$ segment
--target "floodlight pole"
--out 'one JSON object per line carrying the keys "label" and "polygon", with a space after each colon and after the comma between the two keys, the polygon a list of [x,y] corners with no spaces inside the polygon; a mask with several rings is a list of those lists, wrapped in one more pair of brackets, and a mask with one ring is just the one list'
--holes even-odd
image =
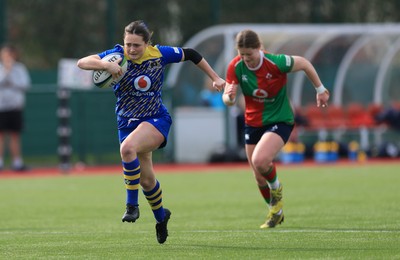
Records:
{"label": "floodlight pole", "polygon": [[59,165],[60,169],[63,173],[68,173],[71,168],[71,163],[72,147],[70,142],[71,136],[72,131],[70,125],[71,110],[69,106],[70,92],[69,88],[63,87],[59,87],[57,94],[59,102],[59,106],[57,111],[57,115],[59,119],[59,124],[57,132],[59,139],[58,153],[60,161]]}

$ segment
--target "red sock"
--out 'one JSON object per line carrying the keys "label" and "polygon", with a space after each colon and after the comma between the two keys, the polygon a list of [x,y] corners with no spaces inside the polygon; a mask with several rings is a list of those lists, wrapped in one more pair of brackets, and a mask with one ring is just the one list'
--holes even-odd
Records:
{"label": "red sock", "polygon": [[268,182],[269,183],[273,183],[276,179],[277,177],[275,164],[273,164],[269,171],[265,174],[263,174],[263,175]]}
{"label": "red sock", "polygon": [[261,187],[259,185],[259,189],[262,196],[267,204],[269,205],[270,201],[270,189],[268,185]]}

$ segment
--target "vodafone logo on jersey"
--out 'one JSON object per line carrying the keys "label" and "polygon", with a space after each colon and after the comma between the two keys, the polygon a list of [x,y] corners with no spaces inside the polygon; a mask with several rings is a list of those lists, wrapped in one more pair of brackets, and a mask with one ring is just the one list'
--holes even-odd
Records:
{"label": "vodafone logo on jersey", "polygon": [[266,90],[259,89],[257,89],[253,91],[253,95],[254,97],[262,99],[263,98],[267,98],[268,96],[268,92],[264,91]]}
{"label": "vodafone logo on jersey", "polygon": [[135,89],[143,92],[147,91],[151,86],[151,81],[149,77],[145,75],[140,75],[142,76],[138,76],[134,81],[134,85]]}

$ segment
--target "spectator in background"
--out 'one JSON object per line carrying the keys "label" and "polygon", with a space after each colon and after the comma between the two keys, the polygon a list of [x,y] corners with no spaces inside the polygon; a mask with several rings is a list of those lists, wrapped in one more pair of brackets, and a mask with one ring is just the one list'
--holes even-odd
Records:
{"label": "spectator in background", "polygon": [[216,110],[223,110],[225,109],[225,105],[222,101],[222,93],[217,90],[212,86],[212,81],[211,83],[207,80],[205,88],[200,92],[200,97],[202,106],[210,107]]}
{"label": "spectator in background", "polygon": [[298,136],[299,136],[298,131],[298,127],[305,127],[309,126],[309,123],[307,118],[303,113],[300,108],[297,108],[292,106],[292,107],[294,114],[294,122],[296,127],[294,127],[290,136],[288,142],[297,142],[299,141]]}
{"label": "spectator in background", "polygon": [[12,159],[12,169],[16,171],[23,171],[27,170],[23,160],[21,149],[20,135],[23,128],[23,111],[25,104],[25,92],[30,87],[31,81],[28,71],[24,64],[18,62],[17,50],[12,46],[7,44],[1,47],[0,52],[0,136],[0,169],[4,169],[4,160],[5,144],[8,144]]}
{"label": "spectator in background", "polygon": [[394,106],[396,105],[393,105],[389,107],[380,112],[375,115],[375,120],[377,124],[385,123],[390,127],[398,131],[400,131],[400,107]]}
{"label": "spectator in background", "polygon": [[[200,98],[202,106],[210,107],[216,110],[224,110],[226,107],[223,101],[222,96],[223,93],[219,91],[212,87],[212,83],[209,78],[205,78],[205,85],[204,89],[200,93]],[[238,94],[236,105],[232,107],[230,113],[233,118],[235,118],[236,124],[237,130],[236,128],[237,134],[237,142],[240,147],[243,147],[245,143],[244,140],[244,118],[245,104],[245,100],[242,94]]]}
{"label": "spectator in background", "polygon": [[[225,110],[225,106],[222,100],[222,92],[221,92],[214,88],[211,80],[209,77],[205,77],[204,82],[203,88],[200,92],[200,101],[201,105],[212,108],[215,110]],[[202,47],[207,55],[207,60],[211,67],[217,67],[218,60],[223,50],[223,44],[220,43],[221,40],[218,40],[217,37],[203,43]]]}

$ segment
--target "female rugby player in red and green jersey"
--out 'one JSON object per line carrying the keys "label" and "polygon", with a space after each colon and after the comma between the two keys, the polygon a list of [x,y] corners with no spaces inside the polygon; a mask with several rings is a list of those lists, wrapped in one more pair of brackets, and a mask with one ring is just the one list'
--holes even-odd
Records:
{"label": "female rugby player in red and green jersey", "polygon": [[241,89],[245,100],[245,131],[246,153],[248,161],[251,167],[261,194],[269,206],[269,211],[266,221],[259,228],[272,228],[284,221],[282,194],[282,185],[279,181],[273,160],[286,143],[294,127],[294,116],[286,90],[287,78],[287,73],[299,71],[304,71],[308,78],[316,88],[316,96],[317,106],[326,107],[329,97],[329,93],[323,85],[313,65],[305,57],[271,54],[263,51],[259,36],[253,30],[243,30],[236,36],[236,46],[238,54],[230,63],[227,70],[226,84],[223,96],[224,103],[229,106],[235,103],[238,85]]}

